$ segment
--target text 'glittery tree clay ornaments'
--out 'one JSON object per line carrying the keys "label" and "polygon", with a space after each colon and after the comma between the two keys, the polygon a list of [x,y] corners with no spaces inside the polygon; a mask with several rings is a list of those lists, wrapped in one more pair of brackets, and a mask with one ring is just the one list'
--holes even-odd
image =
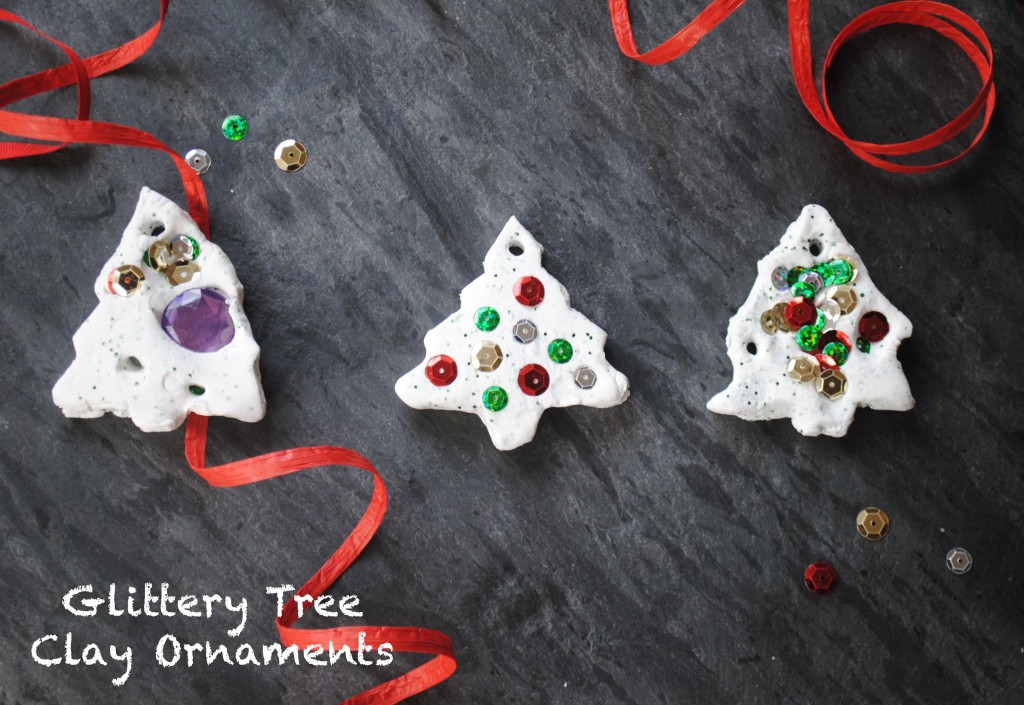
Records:
{"label": "text 'glittery tree clay ornaments'", "polygon": [[413,408],[455,410],[477,414],[486,425],[496,449],[511,450],[532,440],[542,414],[546,408],[579,405],[604,408],[622,403],[629,395],[628,380],[606,361],[603,349],[607,333],[570,306],[568,291],[541,266],[542,247],[513,216],[485,257],[483,274],[461,291],[461,309],[425,335],[426,356],[423,362],[398,380],[395,391],[404,402]]}
{"label": "text 'glittery tree clay ornaments'", "polygon": [[260,421],[266,410],[258,369],[259,349],[242,308],[243,290],[230,260],[218,246],[208,241],[188,214],[164,197],[144,187],[134,214],[114,254],[105,264],[93,289],[100,302],[74,335],[75,360],[53,388],[54,401],[68,417],[97,417],[107,412],[130,417],[142,431],[168,431],[178,427],[190,411],[205,416],[226,416],[249,422]]}
{"label": "text 'glittery tree clay ornaments'", "polygon": [[734,373],[732,384],[707,402],[711,412],[734,415],[746,420],[763,420],[790,417],[795,428],[804,435],[844,436],[859,405],[879,410],[907,411],[915,404],[897,355],[900,342],[912,334],[912,323],[874,286],[860,257],[843,236],[825,209],[810,204],[787,230],[778,246],[758,263],[758,276],[748,298],[729,322],[726,342]]}

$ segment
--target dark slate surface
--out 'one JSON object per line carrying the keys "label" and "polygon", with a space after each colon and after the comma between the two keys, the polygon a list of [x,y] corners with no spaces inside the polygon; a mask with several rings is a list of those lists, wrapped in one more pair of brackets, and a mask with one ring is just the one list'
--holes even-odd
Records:
{"label": "dark slate surface", "polygon": [[[653,70],[619,57],[602,3],[400,1],[368,2],[174,1],[165,32],[142,61],[94,84],[95,117],[144,127],[181,151],[204,146],[216,162],[206,177],[215,238],[232,258],[246,287],[246,308],[261,346],[269,414],[259,425],[214,421],[210,459],[222,461],[297,444],[337,443],[361,450],[377,461],[391,488],[392,509],[372,546],[333,592],[361,595],[369,623],[424,625],[452,635],[460,671],[419,703],[1024,703],[1024,596],[1022,592],[1024,393],[1019,374],[1022,275],[1022,11],[1016,0],[961,3],[988,30],[997,54],[999,108],[983,145],[958,167],[925,177],[889,176],[854,159],[808,117],[791,84],[783,2],[749,3],[684,60]],[[171,581],[175,590],[246,595],[253,604],[244,640],[260,645],[276,638],[263,586],[305,580],[357,520],[371,491],[365,475],[334,468],[235,490],[211,490],[184,465],[181,432],[145,436],[124,419],[65,420],[50,401],[50,389],[72,358],[71,334],[96,304],[90,288],[146,184],[182,202],[177,176],[163,155],[130,149],[76,147],[59,154],[0,166],[3,249],[0,439],[0,703],[329,703],[417,662],[404,656],[387,670],[209,667],[159,669],[151,647],[165,633],[228,644],[228,620],[78,619],[59,608],[60,596],[74,585]],[[908,414],[861,411],[846,439],[802,439],[786,421],[754,424],[708,414],[703,404],[731,375],[723,341],[727,320],[748,292],[756,263],[809,201],[826,206],[869,265],[874,279],[916,325],[901,354],[918,406]],[[632,398],[620,408],[549,411],[533,444],[512,453],[496,452],[474,416],[407,410],[391,391],[395,378],[422,358],[422,334],[452,310],[508,215],[517,214],[547,248],[546,266],[570,290],[577,307],[609,332],[608,357],[632,380]],[[977,83],[967,60],[924,29],[890,28],[857,40],[837,60],[832,91],[840,117],[856,137],[894,140],[936,127],[968,103]],[[42,3],[3,2],[86,54],[103,50],[140,32],[155,17],[155,1]],[[114,668],[37,667],[27,653],[38,635],[71,631],[79,641],[133,646],[136,666],[126,687],[113,689]],[[57,52],[7,27],[0,28],[3,79],[58,62]],[[636,1],[638,40],[647,47],[676,29],[692,3]],[[839,28],[873,1],[814,2],[813,32],[818,58]],[[888,540],[872,545],[856,536],[853,517],[868,503],[885,507],[895,522]],[[842,581],[831,597],[815,598],[801,586],[802,568],[816,558],[834,562]],[[303,173],[283,174],[270,161],[274,145],[289,136],[304,140],[312,156]],[[251,136],[236,145],[219,136],[219,120],[232,111],[251,118]],[[963,578],[945,571],[942,557],[955,544],[972,550],[976,568]],[[74,96],[67,91],[20,106],[68,116]]]}

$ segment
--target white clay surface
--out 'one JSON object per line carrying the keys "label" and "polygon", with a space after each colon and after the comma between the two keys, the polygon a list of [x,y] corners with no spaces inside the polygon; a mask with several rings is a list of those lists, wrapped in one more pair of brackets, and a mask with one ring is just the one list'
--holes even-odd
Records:
{"label": "white clay surface", "polygon": [[[259,421],[266,411],[258,369],[259,349],[242,308],[243,289],[228,258],[219,247],[207,240],[190,216],[172,202],[147,188],[143,188],[135,214],[122,236],[121,243],[100,272],[93,289],[100,303],[73,336],[76,358],[53,389],[53,399],[67,417],[98,417],[107,412],[130,417],[143,432],[168,431],[177,428],[190,412],[208,416],[225,416],[249,422]],[[182,292],[195,288],[215,289],[226,298],[235,327],[234,337],[226,346],[215,352],[195,353],[175,343],[160,326],[165,306]],[[158,225],[166,229],[161,238],[184,234],[196,239],[201,250],[195,261],[201,268],[199,276],[187,284],[172,286],[166,277],[143,263],[143,255],[157,238],[151,234]],[[107,275],[114,267],[133,263],[146,273],[139,292],[127,297],[111,293],[107,287]],[[199,396],[189,392],[189,385],[203,386],[205,393]]]}
{"label": "white clay surface", "polygon": [[[763,420],[790,417],[795,428],[804,435],[844,436],[852,422],[857,407],[864,406],[879,410],[905,411],[914,407],[914,401],[897,355],[899,344],[913,332],[909,319],[892,305],[874,285],[862,259],[844,237],[826,210],[820,206],[808,205],[788,229],[777,247],[758,263],[756,281],[747,299],[730,321],[726,342],[734,373],[731,384],[707,403],[712,412],[734,415],[746,420]],[[790,300],[789,292],[778,291],[772,284],[771,274],[777,267],[810,266],[835,259],[843,254],[856,262],[859,272],[853,287],[859,296],[856,310],[841,316],[835,327],[857,341],[860,316],[869,311],[879,311],[887,317],[891,329],[884,339],[871,345],[870,353],[860,353],[855,344],[841,370],[848,380],[847,393],[836,401],[820,396],[813,382],[800,382],[788,376],[787,366],[790,359],[804,354],[796,344],[795,334],[781,331],[773,335],[766,333],[759,322],[762,312],[778,303]],[[820,243],[821,253],[813,257],[808,249],[813,241]],[[749,343],[756,344],[756,354],[751,354],[747,348]],[[816,300],[819,306],[824,297],[820,292]]]}
{"label": "white clay surface", "polygon": [[[485,423],[496,449],[511,450],[531,441],[543,411],[548,408],[581,405],[604,408],[622,403],[629,395],[628,379],[608,364],[603,349],[607,333],[570,306],[568,291],[541,266],[542,247],[513,216],[485,257],[484,273],[461,292],[461,308],[425,335],[425,359],[396,382],[396,393],[407,405],[419,409],[457,410],[476,414]],[[550,375],[550,387],[538,397],[523,394],[517,381],[521,367],[533,363],[543,366]],[[437,387],[424,374],[428,359],[443,353],[455,359],[459,376],[449,386]],[[497,342],[505,356],[500,366],[492,372],[476,371],[471,362],[471,354],[479,341]],[[524,306],[513,295],[513,284],[522,276],[534,276],[543,282],[546,297],[538,307]],[[506,408],[492,413],[481,402],[484,391],[494,385],[504,388],[509,398]],[[556,365],[547,354],[550,341],[560,338],[570,341],[574,351],[571,361]],[[488,305],[500,313],[499,327],[488,333],[475,326],[476,311]],[[514,323],[526,318],[537,326],[537,337],[532,343],[522,344],[513,339]],[[585,365],[595,370],[597,383],[590,389],[579,388],[573,379],[576,370]],[[509,251],[511,245],[524,250],[518,257]]]}

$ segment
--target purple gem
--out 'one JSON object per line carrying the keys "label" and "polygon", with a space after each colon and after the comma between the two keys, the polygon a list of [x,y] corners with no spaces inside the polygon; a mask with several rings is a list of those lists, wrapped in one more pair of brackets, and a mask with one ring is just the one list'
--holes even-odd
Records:
{"label": "purple gem", "polygon": [[162,319],[162,327],[169,337],[184,348],[196,352],[214,352],[226,346],[234,337],[235,328],[224,296],[215,290],[198,288],[188,290],[175,297],[166,307]]}

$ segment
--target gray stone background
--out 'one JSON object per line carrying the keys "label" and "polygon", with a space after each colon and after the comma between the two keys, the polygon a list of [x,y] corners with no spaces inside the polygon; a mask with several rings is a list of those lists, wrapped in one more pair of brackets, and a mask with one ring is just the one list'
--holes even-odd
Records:
{"label": "gray stone background", "polygon": [[[94,117],[143,127],[181,151],[205,147],[216,162],[206,177],[214,236],[232,259],[246,287],[246,309],[261,347],[269,414],[260,424],[212,421],[210,460],[225,461],[294,445],[333,443],[359,449],[377,462],[391,489],[391,511],[369,549],[332,592],[361,596],[368,624],[419,624],[449,633],[460,657],[457,675],[416,703],[915,703],[1024,703],[1024,598],[1021,591],[1024,422],[1021,375],[1022,207],[1022,5],[1016,0],[956,3],[984,26],[995,46],[999,103],[989,134],[969,159],[923,178],[889,175],[861,163],[813,122],[799,101],[791,78],[784,1],[750,2],[684,59],[654,70],[619,56],[602,2],[175,0],[165,30],[149,55],[94,84]],[[156,666],[151,648],[163,634],[228,643],[229,620],[77,619],[60,609],[60,596],[74,585],[171,581],[175,591],[245,595],[253,606],[243,640],[262,645],[276,639],[266,585],[303,582],[355,524],[371,492],[366,474],[334,468],[228,491],[209,488],[183,462],[181,432],[146,436],[121,419],[65,420],[50,400],[50,389],[72,358],[71,335],[95,305],[91,284],[129,219],[143,184],[183,202],[179,179],[166,156],[140,149],[78,146],[47,157],[0,164],[3,296],[0,308],[0,703],[330,703],[419,662],[403,655],[388,670]],[[723,339],[728,318],[746,296],[760,259],[809,201],[828,207],[884,292],[916,325],[900,354],[918,405],[912,413],[860,412],[846,439],[802,439],[785,420],[755,424],[709,414],[703,405],[731,376]],[[422,334],[452,310],[508,215],[516,214],[547,248],[546,266],[571,292],[575,306],[609,332],[608,356],[632,381],[632,399],[610,411],[577,408],[547,412],[534,443],[512,453],[496,452],[474,416],[409,410],[392,393],[395,378],[422,359]],[[948,120],[972,99],[978,80],[966,58],[933,32],[885,28],[855,40],[838,58],[830,84],[838,116],[854,136],[890,141],[913,137]],[[89,55],[123,42],[156,19],[154,0],[60,3],[8,0],[2,4]],[[123,689],[109,685],[120,669],[39,667],[28,656],[35,637],[69,631],[84,642],[134,647],[134,674]],[[635,0],[637,42],[651,48],[695,13],[699,3]],[[4,25],[0,78],[59,63],[56,49]],[[812,2],[812,29],[818,62],[840,27],[875,1]],[[874,545],[856,536],[854,515],[870,503],[886,508],[894,523],[889,539]],[[803,567],[820,558],[836,565],[841,583],[828,598],[812,597],[801,584]],[[300,174],[281,173],[271,161],[274,145],[291,136],[306,142],[311,160]],[[75,98],[68,89],[17,108],[70,116]],[[960,578],[944,569],[943,554],[956,544],[973,551],[975,570]],[[219,136],[220,119],[231,112],[250,118],[251,135],[239,144]]]}

